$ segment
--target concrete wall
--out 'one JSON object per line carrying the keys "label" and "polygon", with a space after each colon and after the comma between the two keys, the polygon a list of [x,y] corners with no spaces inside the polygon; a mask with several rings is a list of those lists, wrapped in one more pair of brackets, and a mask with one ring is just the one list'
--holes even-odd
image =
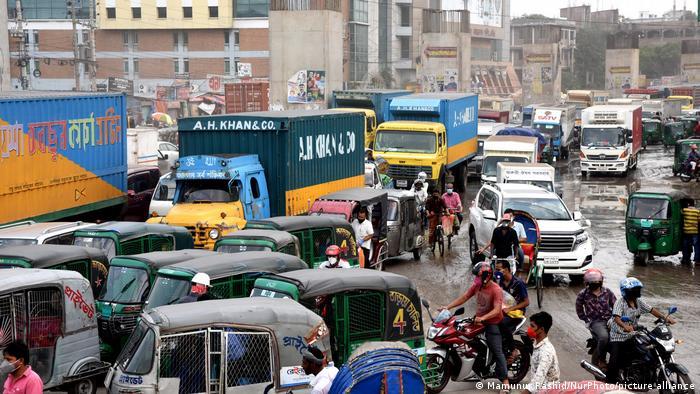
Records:
{"label": "concrete wall", "polygon": [[[417,72],[417,78],[423,92],[452,91],[464,92],[470,90],[471,68],[471,35],[467,33],[422,33],[421,38],[421,64]],[[448,49],[441,52],[443,57],[439,57],[436,48]],[[447,48],[455,48],[453,52]],[[455,87],[451,82],[457,83]]]}
{"label": "concrete wall", "polygon": [[7,13],[7,2],[2,1],[0,5],[0,31],[0,91],[9,90],[11,86],[10,81],[10,62],[9,41],[9,37]]}
{"label": "concrete wall", "polygon": [[682,80],[693,83],[696,83],[700,82],[700,53],[694,53],[690,54],[681,54],[681,61],[680,65]]}
{"label": "concrete wall", "polygon": [[624,89],[638,87],[640,74],[639,69],[639,49],[607,49],[605,65],[606,84],[605,88],[611,92],[611,97],[620,97]]}
{"label": "concrete wall", "polygon": [[[312,108],[326,108],[329,97],[332,91],[341,89],[343,81],[343,24],[341,12],[313,10],[315,11],[270,11],[270,29],[269,33],[270,51],[270,104],[275,108],[295,109]],[[314,70],[325,71],[325,102],[317,104],[289,104],[287,99],[288,87],[287,81],[294,76],[301,70]]]}
{"label": "concrete wall", "polygon": [[546,103],[556,103],[560,101],[561,87],[561,63],[558,54],[558,44],[552,43],[550,44],[527,44],[522,46],[523,50],[522,84],[523,90],[523,105],[541,102]]}

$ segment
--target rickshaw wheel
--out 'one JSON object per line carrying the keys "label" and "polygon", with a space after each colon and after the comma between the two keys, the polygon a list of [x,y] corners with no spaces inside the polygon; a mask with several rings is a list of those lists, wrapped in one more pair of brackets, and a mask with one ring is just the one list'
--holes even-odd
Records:
{"label": "rickshaw wheel", "polygon": [[68,394],[95,394],[97,390],[96,382],[92,379],[84,379],[77,382],[68,388]]}

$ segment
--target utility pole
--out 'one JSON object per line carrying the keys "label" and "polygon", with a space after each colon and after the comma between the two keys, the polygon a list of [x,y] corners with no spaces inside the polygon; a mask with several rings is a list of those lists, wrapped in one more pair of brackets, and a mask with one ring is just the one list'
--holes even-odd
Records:
{"label": "utility pole", "polygon": [[96,46],[95,35],[96,23],[95,8],[96,4],[94,3],[98,0],[89,0],[89,17],[90,19],[89,24],[90,58],[90,62],[89,67],[90,71],[91,91],[96,91],[96,70],[97,66],[96,61]]}
{"label": "utility pole", "polygon": [[16,29],[14,33],[15,37],[19,38],[19,45],[18,52],[19,58],[18,63],[20,68],[21,82],[21,86],[24,91],[30,88],[29,83],[30,79],[28,74],[27,65],[28,60],[26,54],[26,49],[27,41],[23,27],[23,20],[21,0],[15,0],[15,11]]}
{"label": "utility pole", "polygon": [[75,2],[77,0],[68,0],[68,5],[70,9],[72,24],[73,41],[74,63],[74,71],[75,87],[75,91],[81,91],[80,82],[80,56],[78,44],[77,29],[77,24]]}

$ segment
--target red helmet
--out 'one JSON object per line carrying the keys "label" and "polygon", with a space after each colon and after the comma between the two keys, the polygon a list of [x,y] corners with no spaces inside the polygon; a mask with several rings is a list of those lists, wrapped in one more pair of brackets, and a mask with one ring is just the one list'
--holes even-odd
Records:
{"label": "red helmet", "polygon": [[603,282],[604,278],[603,272],[600,270],[595,268],[591,268],[591,269],[586,270],[584,274],[584,283],[588,284],[589,283]]}
{"label": "red helmet", "polygon": [[327,256],[339,256],[341,251],[339,247],[336,245],[331,245],[326,249],[325,254]]}

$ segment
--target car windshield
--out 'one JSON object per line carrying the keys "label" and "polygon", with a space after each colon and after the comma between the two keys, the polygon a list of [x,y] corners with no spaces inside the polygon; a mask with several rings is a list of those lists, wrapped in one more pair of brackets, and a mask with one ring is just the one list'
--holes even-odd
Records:
{"label": "car windshield", "polygon": [[19,246],[32,245],[37,244],[37,241],[33,239],[17,239],[7,238],[4,238],[0,239],[0,246]]}
{"label": "car windshield", "polygon": [[508,180],[507,184],[508,183],[525,184],[533,185],[544,189],[548,191],[553,192],[554,191],[553,184],[551,181],[547,181],[527,180]]}
{"label": "car windshield", "polygon": [[646,198],[637,197],[630,200],[628,217],[632,218],[645,219],[667,219],[670,213],[668,201],[664,199]]}
{"label": "car windshield", "polygon": [[121,368],[123,372],[132,374],[141,375],[147,374],[151,369],[153,362],[153,358],[155,351],[155,333],[142,321],[130,336],[126,344],[117,359],[116,365]]}
{"label": "car windshield", "polygon": [[239,183],[236,182],[234,187],[230,188],[227,180],[200,180],[196,181],[183,181],[182,190],[179,197],[179,202],[192,203],[203,203],[216,202],[225,203],[238,201],[240,188],[238,187]]}
{"label": "car windshield", "polygon": [[191,283],[189,280],[165,276],[158,276],[148,299],[147,308],[150,309],[165,305],[170,305],[178,303],[181,299],[189,294]]}
{"label": "car windshield", "polygon": [[503,206],[514,210],[520,210],[528,213],[539,220],[572,220],[569,213],[561,200],[557,198],[506,198],[504,201]]}
{"label": "car windshield", "polygon": [[109,272],[106,286],[104,286],[98,299],[101,301],[121,303],[125,304],[130,303],[140,303],[144,301],[150,285],[148,272],[143,269],[130,267],[114,266],[109,267]]}
{"label": "car windshield", "polygon": [[482,173],[487,176],[496,176],[497,170],[497,165],[499,162],[506,163],[527,163],[528,161],[525,157],[502,156],[497,156],[487,156],[484,160],[483,166]]}
{"label": "car windshield", "polygon": [[79,246],[90,247],[99,249],[103,250],[109,259],[110,259],[116,256],[116,245],[112,238],[94,237],[88,237],[76,236],[73,244]]}
{"label": "car windshield", "polygon": [[614,128],[584,128],[582,132],[582,139],[581,146],[590,147],[612,147],[624,145],[624,134],[622,129]]}
{"label": "car windshield", "polygon": [[251,293],[251,297],[256,297],[279,298],[285,298],[289,299],[292,298],[289,294],[279,291],[274,291],[265,289],[255,288],[254,288]]}
{"label": "car windshield", "polygon": [[548,124],[534,124],[534,128],[542,134],[549,143],[549,138],[555,138],[559,136],[560,129],[560,125]]}
{"label": "car windshield", "polygon": [[410,131],[386,130],[381,130],[376,134],[375,147],[375,151],[387,151],[421,153],[435,153],[436,149],[436,137],[435,133]]}
{"label": "car windshield", "polygon": [[217,252],[226,253],[238,253],[252,251],[262,251],[271,252],[272,250],[270,247],[262,245],[239,245],[226,244],[218,246],[216,250]]}
{"label": "car windshield", "polygon": [[389,221],[397,221],[399,218],[399,205],[398,201],[393,200],[389,200],[388,204],[387,219]]}

